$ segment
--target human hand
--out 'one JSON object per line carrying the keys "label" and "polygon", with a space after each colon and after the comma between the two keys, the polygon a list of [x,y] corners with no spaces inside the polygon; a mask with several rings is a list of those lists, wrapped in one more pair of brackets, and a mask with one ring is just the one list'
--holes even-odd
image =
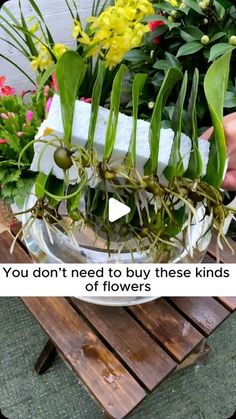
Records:
{"label": "human hand", "polygon": [[[229,190],[236,191],[236,112],[235,112],[225,116],[223,122],[226,139],[227,151],[227,155],[229,159],[228,166],[224,181],[223,180],[222,186],[224,189]],[[209,140],[210,137],[213,131],[213,128],[210,128],[202,134],[201,138],[204,139]]]}

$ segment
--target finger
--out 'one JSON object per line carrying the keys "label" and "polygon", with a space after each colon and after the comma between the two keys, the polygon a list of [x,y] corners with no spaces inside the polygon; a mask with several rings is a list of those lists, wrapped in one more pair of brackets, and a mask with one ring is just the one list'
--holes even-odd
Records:
{"label": "finger", "polygon": [[212,127],[208,129],[201,135],[201,136],[200,138],[205,140],[209,140],[213,132],[213,128]]}
{"label": "finger", "polygon": [[224,180],[222,184],[222,187],[227,190],[234,191],[236,191],[236,170],[231,170],[227,172]]}

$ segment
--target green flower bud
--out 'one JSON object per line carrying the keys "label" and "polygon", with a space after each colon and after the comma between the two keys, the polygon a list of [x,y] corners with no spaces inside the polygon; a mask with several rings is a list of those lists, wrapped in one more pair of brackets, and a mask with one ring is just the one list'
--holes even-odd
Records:
{"label": "green flower bud", "polygon": [[236,35],[232,35],[229,39],[229,44],[233,46],[236,46]]}
{"label": "green flower bud", "polygon": [[202,46],[203,45],[207,45],[208,44],[210,40],[208,36],[207,35],[203,35],[201,39]]}
{"label": "green flower bud", "polygon": [[206,2],[207,1],[201,1],[200,3],[199,1],[199,6],[202,10],[206,10],[208,6]]}
{"label": "green flower bud", "polygon": [[168,21],[172,23],[174,22],[174,20],[172,16],[168,16]]}
{"label": "green flower bud", "polygon": [[204,18],[203,22],[205,25],[209,23],[207,22],[209,22],[207,18]]}
{"label": "green flower bud", "polygon": [[155,105],[155,102],[151,101],[148,103],[148,108],[151,109],[153,109]]}
{"label": "green flower bud", "polygon": [[175,10],[174,9],[171,13],[171,16],[175,19],[179,18],[179,13]]}

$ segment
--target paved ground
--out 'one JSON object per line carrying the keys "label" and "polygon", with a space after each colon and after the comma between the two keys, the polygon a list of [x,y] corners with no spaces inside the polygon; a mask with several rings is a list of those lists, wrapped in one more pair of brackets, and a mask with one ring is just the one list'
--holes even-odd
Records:
{"label": "paved ground", "polygon": [[[5,416],[11,419],[102,419],[103,415],[81,386],[78,380],[68,368],[58,359],[46,374],[40,377],[33,371],[33,364],[46,339],[40,328],[31,317],[25,307],[16,298],[0,298],[0,408]],[[236,312],[208,339],[212,350],[207,359],[201,364],[176,373],[155,390],[132,415],[129,419],[228,419],[236,409]]]}

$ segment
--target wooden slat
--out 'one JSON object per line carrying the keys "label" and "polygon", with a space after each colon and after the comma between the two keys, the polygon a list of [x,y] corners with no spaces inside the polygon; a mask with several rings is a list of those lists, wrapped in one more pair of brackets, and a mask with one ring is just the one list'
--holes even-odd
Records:
{"label": "wooden slat", "polygon": [[226,309],[213,298],[207,297],[175,297],[170,299],[180,311],[197,326],[203,334],[207,336],[227,318],[230,312]]}
{"label": "wooden slat", "polygon": [[14,250],[13,254],[10,254],[10,248],[14,239],[9,232],[6,231],[0,234],[0,263],[32,263],[32,260],[18,243],[15,244]]}
{"label": "wooden slat", "polygon": [[202,263],[216,263],[215,257],[214,259],[213,256],[207,253],[204,257]]}
{"label": "wooden slat", "polygon": [[176,367],[176,363],[172,359],[129,314],[121,307],[107,307],[86,303],[74,298],[70,300],[75,308],[79,310],[97,330],[100,334],[111,346],[120,357],[130,368],[135,375],[151,391]]}
{"label": "wooden slat", "polygon": [[194,327],[169,304],[163,299],[159,299],[149,303],[128,308],[142,324],[151,334],[154,337],[159,341],[178,362],[182,362],[185,357],[200,343],[203,337]]}
{"label": "wooden slat", "polygon": [[136,407],[145,396],[145,392],[142,388],[125,368],[105,346],[65,299],[55,298],[23,298],[23,301],[48,335],[57,348],[59,353],[63,358],[80,378],[95,399],[101,404],[103,409],[113,418],[123,418]]}
{"label": "wooden slat", "polygon": [[[232,251],[227,245],[228,244],[223,243],[224,247],[223,248],[223,252],[218,249],[220,262],[225,263],[236,263],[236,241],[233,240],[227,237],[227,239],[234,252],[233,254]],[[217,246],[216,248],[217,240],[217,235],[214,233],[210,244],[208,248],[208,254],[209,254],[216,259],[217,257]]]}
{"label": "wooden slat", "polygon": [[217,297],[217,301],[218,299],[227,309],[231,311],[235,311],[236,309],[236,297]]}

